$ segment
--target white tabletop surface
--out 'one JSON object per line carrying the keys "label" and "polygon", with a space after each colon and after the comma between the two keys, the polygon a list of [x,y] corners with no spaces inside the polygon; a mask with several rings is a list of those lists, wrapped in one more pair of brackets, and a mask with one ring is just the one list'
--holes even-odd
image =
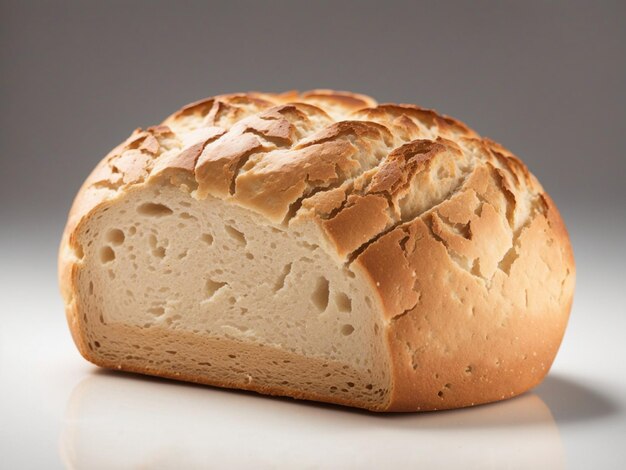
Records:
{"label": "white tabletop surface", "polygon": [[619,265],[624,266],[623,221],[616,221],[601,234],[595,220],[572,221],[577,230],[572,232],[578,266],[578,285],[572,317],[559,355],[546,381],[534,391],[505,402],[465,410],[415,414],[377,415],[345,408],[262,396],[101,370],[84,361],[76,351],[67,329],[55,278],[55,254],[57,239],[42,226],[2,226],[0,257],[0,468],[52,468],[105,469],[128,468],[431,468],[495,469],[626,468],[626,282]]}

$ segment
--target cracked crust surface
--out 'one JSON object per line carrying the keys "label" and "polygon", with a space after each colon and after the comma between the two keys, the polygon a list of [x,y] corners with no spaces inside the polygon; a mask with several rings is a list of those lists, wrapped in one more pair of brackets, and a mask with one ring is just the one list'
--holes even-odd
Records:
{"label": "cracked crust surface", "polygon": [[[81,248],[76,239],[77,229],[95,210],[130,190],[160,178],[190,190],[196,198],[216,197],[263,215],[269,224],[314,229],[333,258],[367,278],[383,318],[392,379],[390,397],[374,409],[392,411],[444,409],[484,403],[518,395],[542,381],[558,350],[566,326],[574,290],[575,268],[567,231],[553,202],[523,163],[500,145],[480,136],[459,121],[413,105],[379,104],[367,96],[325,90],[279,94],[249,93],[218,96],[187,105],[157,126],[137,131],[106,156],[86,180],[72,207],[60,250],[60,281],[73,337],[84,356],[90,357],[80,328],[75,279]],[[300,391],[279,390],[274,392],[306,398]]]}

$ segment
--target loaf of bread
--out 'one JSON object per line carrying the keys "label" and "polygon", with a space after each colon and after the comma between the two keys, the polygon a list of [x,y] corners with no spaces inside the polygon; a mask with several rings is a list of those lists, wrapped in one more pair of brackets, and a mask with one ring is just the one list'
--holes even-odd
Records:
{"label": "loaf of bread", "polygon": [[555,205],[523,163],[500,145],[480,136],[459,121],[413,105],[381,104],[366,96],[317,89],[306,93],[221,95],[188,105],[155,127],[136,131],[102,160],[81,187],[70,213],[59,254],[59,277],[70,329],[81,355],[99,366],[206,384],[353,406],[378,411],[420,411],[470,406],[515,396],[537,385],[547,373],[558,350],[569,315],[575,283],[575,265],[567,233]]}

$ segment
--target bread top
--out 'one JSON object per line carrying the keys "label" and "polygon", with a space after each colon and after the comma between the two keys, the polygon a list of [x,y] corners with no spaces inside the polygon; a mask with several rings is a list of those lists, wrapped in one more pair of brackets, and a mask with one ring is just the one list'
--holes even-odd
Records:
{"label": "bread top", "polygon": [[[187,176],[187,183],[201,198],[208,194],[240,204],[264,215],[273,223],[288,223],[304,206],[325,219],[339,192],[332,189],[375,194],[391,198],[394,212],[400,212],[409,192],[417,190],[418,175],[428,168],[437,155],[452,162],[471,147],[479,147],[483,153],[498,152],[512,159],[510,153],[491,141],[480,138],[475,132],[456,120],[413,105],[378,104],[372,98],[358,94],[325,90],[315,90],[301,93],[289,92],[281,94],[251,93],[220,95],[190,104],[168,117],[161,125],[135,130],[129,138],[110,152],[98,165],[83,185],[70,214],[70,228],[101,202],[110,200],[132,187],[164,174]],[[515,175],[528,179],[528,170],[516,160]]]}
{"label": "bread top", "polygon": [[214,196],[248,208],[265,216],[271,224],[288,224],[314,219],[325,233],[331,250],[343,261],[354,259],[364,245],[391,227],[412,220],[442,202],[479,169],[488,169],[491,178],[497,178],[502,191],[516,202],[513,214],[505,214],[517,230],[529,216],[532,199],[543,193],[543,189],[521,161],[497,143],[481,137],[461,122],[431,110],[408,104],[377,104],[374,99],[360,94],[327,90],[314,90],[300,93],[294,91],[281,94],[251,93],[220,95],[190,104],[168,117],[161,125],[137,130],[103,159],[83,184],[71,211],[67,229],[70,234],[78,222],[99,204],[114,199],[133,187],[164,176],[172,178],[173,184],[184,184],[199,197]]}

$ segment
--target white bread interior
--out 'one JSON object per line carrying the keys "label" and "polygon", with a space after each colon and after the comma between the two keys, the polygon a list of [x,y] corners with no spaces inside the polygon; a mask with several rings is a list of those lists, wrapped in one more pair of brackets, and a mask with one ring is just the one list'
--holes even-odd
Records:
{"label": "white bread interior", "polygon": [[77,284],[88,325],[88,349],[103,362],[128,366],[144,364],[152,371],[178,376],[198,377],[207,382],[275,388],[275,392],[290,388],[321,396],[329,395],[367,408],[384,402],[389,388],[387,352],[380,335],[381,324],[366,283],[356,274],[330,257],[309,234],[270,224],[258,214],[211,197],[201,200],[176,187],[157,182],[139,191],[131,191],[113,205],[100,209],[79,232],[85,263]]}

